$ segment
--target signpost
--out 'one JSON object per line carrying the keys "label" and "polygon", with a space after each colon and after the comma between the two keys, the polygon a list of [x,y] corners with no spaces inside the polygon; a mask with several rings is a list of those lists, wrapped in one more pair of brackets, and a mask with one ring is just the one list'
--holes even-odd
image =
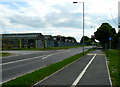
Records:
{"label": "signpost", "polygon": [[110,45],[109,43],[110,47],[109,49],[111,49],[111,42],[112,38],[110,36],[109,39]]}

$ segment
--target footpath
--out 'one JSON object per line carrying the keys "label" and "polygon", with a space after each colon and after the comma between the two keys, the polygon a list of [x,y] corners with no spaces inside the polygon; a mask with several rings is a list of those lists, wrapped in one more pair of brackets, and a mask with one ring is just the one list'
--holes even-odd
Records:
{"label": "footpath", "polygon": [[82,57],[76,61],[59,71],[50,76],[39,82],[32,86],[35,87],[45,87],[49,86],[54,87],[63,86],[67,87],[66,86],[70,87],[81,86],[79,87],[84,86],[90,86],[94,87],[98,86],[111,87],[111,82],[108,70],[106,58],[104,52],[101,51],[101,49],[96,49],[98,50],[93,51],[86,55]]}

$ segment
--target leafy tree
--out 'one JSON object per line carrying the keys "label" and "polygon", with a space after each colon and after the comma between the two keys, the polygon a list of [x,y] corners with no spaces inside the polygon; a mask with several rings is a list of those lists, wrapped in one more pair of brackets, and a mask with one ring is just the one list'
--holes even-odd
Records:
{"label": "leafy tree", "polygon": [[115,48],[119,48],[120,46],[119,40],[120,36],[120,32],[119,32],[116,34],[115,35],[112,42],[113,42],[113,47]]}
{"label": "leafy tree", "polygon": [[[90,41],[90,38],[86,36],[84,36],[84,41],[87,42],[85,41]],[[83,36],[80,41],[80,43],[83,43]]]}
{"label": "leafy tree", "polygon": [[74,37],[68,36],[69,37],[65,37],[71,40],[75,40],[73,41],[77,43],[76,39]]}
{"label": "leafy tree", "polygon": [[109,43],[109,37],[114,38],[114,36],[116,33],[115,28],[111,28],[113,27],[111,25],[107,23],[103,23],[97,30],[94,34],[95,34],[95,38],[99,41],[101,41],[99,42],[103,45]]}

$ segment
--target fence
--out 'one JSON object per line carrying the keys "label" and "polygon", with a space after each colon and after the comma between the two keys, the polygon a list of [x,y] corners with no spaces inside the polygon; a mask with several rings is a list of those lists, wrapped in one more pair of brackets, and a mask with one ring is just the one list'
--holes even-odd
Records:
{"label": "fence", "polygon": [[68,42],[56,41],[43,40],[31,39],[3,39],[2,42],[2,48],[3,50],[7,49],[7,50],[11,49],[24,48],[32,48],[30,47],[34,48],[38,48],[53,47],[67,47],[74,46],[83,45],[79,43]]}

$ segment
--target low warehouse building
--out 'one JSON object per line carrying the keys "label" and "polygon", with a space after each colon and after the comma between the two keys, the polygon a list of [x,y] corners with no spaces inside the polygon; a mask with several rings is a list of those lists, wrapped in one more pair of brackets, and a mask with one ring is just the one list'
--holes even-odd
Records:
{"label": "low warehouse building", "polygon": [[20,34],[2,34],[2,48],[3,50],[8,49],[8,50],[10,49],[25,48],[40,48],[55,47],[61,47],[76,46],[77,44],[76,39],[73,37],[65,37],[60,35],[54,36],[53,37],[50,35],[43,35],[40,33],[24,33]]}
{"label": "low warehouse building", "polygon": [[76,40],[74,39],[72,38],[74,37],[66,37],[59,35],[55,36],[53,36],[53,38],[55,41],[55,46],[60,47],[65,47],[72,46],[76,46],[77,44]]}
{"label": "low warehouse building", "polygon": [[3,47],[2,48],[4,49],[9,48],[7,49],[16,48],[44,48],[45,47],[45,43],[44,40],[45,40],[44,36],[40,33],[26,33],[22,34],[2,34],[2,41],[3,39],[2,44]]}
{"label": "low warehouse building", "polygon": [[45,47],[54,47],[54,40],[52,36],[50,35],[43,35],[46,40],[45,41]]}

